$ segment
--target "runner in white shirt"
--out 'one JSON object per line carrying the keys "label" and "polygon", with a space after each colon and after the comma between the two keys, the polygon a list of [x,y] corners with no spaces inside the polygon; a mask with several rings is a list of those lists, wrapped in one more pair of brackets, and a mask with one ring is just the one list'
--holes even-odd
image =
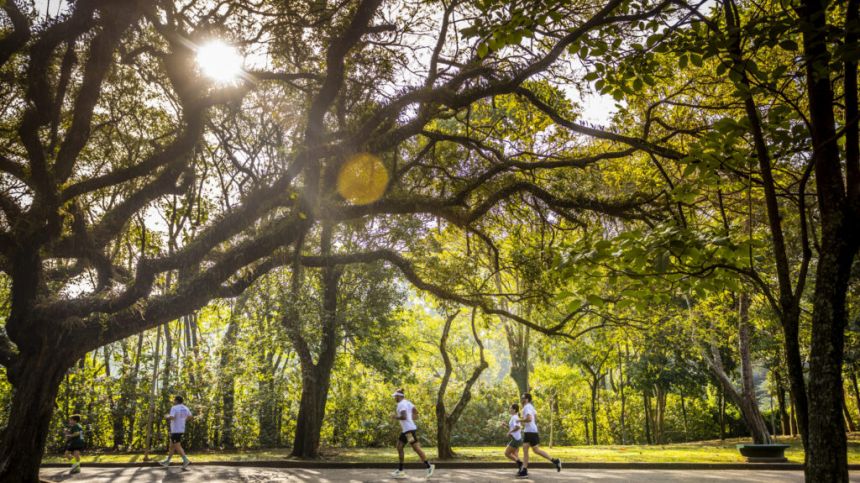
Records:
{"label": "runner in white shirt", "polygon": [[505,456],[516,463],[518,470],[522,468],[523,463],[519,458],[519,448],[523,445],[521,426],[519,415],[519,404],[512,404],[509,409],[511,416],[507,426],[508,430],[507,434],[511,439],[506,446],[505,451]]}
{"label": "runner in white shirt", "polygon": [[183,403],[183,398],[177,395],[174,399],[174,405],[165,417],[170,423],[170,438],[169,453],[166,459],[159,463],[163,466],[168,467],[174,452],[180,453],[183,461],[182,466],[183,470],[188,467],[191,462],[187,457],[181,444],[185,429],[185,422],[193,417],[192,413]]}
{"label": "runner in white shirt", "polygon": [[537,454],[552,462],[555,466],[557,471],[561,471],[562,465],[559,459],[553,459],[548,453],[537,447],[540,443],[537,422],[537,413],[532,403],[532,396],[528,393],[521,395],[521,402],[523,406],[523,416],[521,421],[524,425],[523,448],[523,465],[518,474],[519,477],[528,477],[529,452],[530,448]]}
{"label": "runner in white shirt", "polygon": [[405,399],[403,389],[399,389],[392,394],[397,403],[396,410],[393,418],[399,421],[401,428],[401,432],[398,440],[397,447],[399,458],[399,467],[391,474],[396,478],[405,478],[407,474],[403,471],[404,459],[404,447],[407,443],[411,445],[413,449],[425,465],[427,470],[427,479],[431,476],[435,469],[435,465],[431,464],[427,459],[416,436],[417,427],[413,420],[417,414],[415,407],[409,400]]}

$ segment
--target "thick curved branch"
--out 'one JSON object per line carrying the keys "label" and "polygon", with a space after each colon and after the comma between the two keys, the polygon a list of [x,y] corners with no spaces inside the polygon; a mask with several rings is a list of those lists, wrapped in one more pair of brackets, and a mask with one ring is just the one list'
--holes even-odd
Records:
{"label": "thick curved branch", "polygon": [[505,317],[539,332],[549,335],[555,335],[567,338],[573,338],[563,331],[569,321],[583,309],[581,308],[565,317],[562,321],[551,327],[545,327],[505,310],[494,308],[485,301],[477,297],[462,295],[435,284],[426,281],[419,276],[413,267],[412,263],[394,251],[381,249],[367,252],[340,255],[322,256],[301,256],[301,263],[306,266],[313,267],[321,267],[335,265],[370,263],[381,261],[386,261],[397,267],[403,276],[415,287],[428,292],[441,299],[457,303],[464,306],[481,308],[487,314]]}

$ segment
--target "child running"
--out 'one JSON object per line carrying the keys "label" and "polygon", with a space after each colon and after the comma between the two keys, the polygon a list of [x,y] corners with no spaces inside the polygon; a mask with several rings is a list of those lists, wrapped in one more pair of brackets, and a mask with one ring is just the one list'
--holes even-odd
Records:
{"label": "child running", "polygon": [[81,420],[81,416],[77,414],[70,416],[64,433],[66,440],[65,452],[64,455],[65,459],[75,459],[68,473],[73,474],[80,473],[81,452],[84,447],[83,429],[80,424]]}
{"label": "child running", "polygon": [[519,448],[523,445],[519,414],[519,404],[513,404],[509,407],[511,416],[508,425],[508,431],[507,436],[511,438],[505,449],[505,456],[516,463],[519,472],[521,469],[523,464],[519,457]]}
{"label": "child running", "polygon": [[182,403],[184,402],[181,396],[174,397],[174,405],[165,417],[170,423],[170,443],[168,457],[163,461],[159,463],[165,467],[169,466],[172,457],[175,451],[180,454],[183,460],[182,467],[184,470],[192,463],[187,457],[182,446],[182,438],[184,434],[186,421],[193,417],[192,412]]}
{"label": "child running", "polygon": [[523,406],[523,416],[522,420],[524,432],[523,441],[523,465],[517,476],[523,478],[528,477],[529,451],[531,449],[537,454],[552,462],[556,468],[557,471],[561,471],[562,465],[559,459],[553,459],[549,454],[538,447],[540,443],[537,425],[537,413],[532,403],[532,397],[530,393],[526,393],[521,396],[521,403]]}
{"label": "child running", "polygon": [[396,478],[405,478],[407,474],[403,471],[404,461],[404,446],[408,443],[426,466],[427,478],[431,477],[435,469],[435,465],[430,463],[427,459],[416,436],[417,427],[413,420],[417,412],[414,405],[410,401],[406,399],[403,389],[399,389],[392,394],[397,404],[396,411],[393,418],[399,421],[401,428],[401,432],[397,444],[399,463],[398,469],[393,472],[392,476]]}

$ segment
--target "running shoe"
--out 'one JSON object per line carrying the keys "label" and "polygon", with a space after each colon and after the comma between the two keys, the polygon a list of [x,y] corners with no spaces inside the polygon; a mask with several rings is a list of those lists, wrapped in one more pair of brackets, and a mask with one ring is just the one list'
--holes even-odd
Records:
{"label": "running shoe", "polygon": [[186,459],[182,464],[182,469],[187,469],[191,462],[190,460]]}
{"label": "running shoe", "polygon": [[166,460],[162,460],[164,461],[159,461],[158,464],[164,467],[168,467],[170,465],[170,461]]}
{"label": "running shoe", "polygon": [[432,476],[435,470],[435,464],[430,464],[427,468],[427,473],[426,477],[429,478]]}
{"label": "running shoe", "polygon": [[560,472],[562,468],[562,464],[560,460],[557,458],[555,459],[553,459],[552,462],[555,466],[557,470],[557,472]]}
{"label": "running shoe", "polygon": [[391,476],[397,479],[401,479],[406,478],[406,474],[404,471],[397,469],[399,470],[392,471]]}

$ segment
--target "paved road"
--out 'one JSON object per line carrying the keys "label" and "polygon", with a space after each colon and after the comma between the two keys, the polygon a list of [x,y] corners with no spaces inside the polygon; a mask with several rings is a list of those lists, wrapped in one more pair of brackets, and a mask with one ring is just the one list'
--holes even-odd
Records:
{"label": "paved road", "polygon": [[[168,469],[152,467],[118,468],[84,468],[81,474],[71,475],[59,468],[42,469],[41,475],[44,480],[89,483],[157,483],[164,482],[219,483],[233,482],[252,483],[272,482],[285,483],[345,483],[426,481],[422,470],[408,470],[408,479],[395,480],[389,476],[389,470],[379,469],[281,469],[193,465],[185,472],[178,467]],[[560,473],[547,469],[537,469],[532,471],[529,479],[519,480],[513,477],[513,471],[500,469],[462,469],[452,470],[438,469],[431,480],[441,482],[504,482],[518,481],[533,482],[600,482],[611,483],[634,482],[703,482],[738,483],[803,482],[802,472],[788,471],[708,470],[567,470]],[[851,477],[851,481],[860,483],[860,474]]]}

